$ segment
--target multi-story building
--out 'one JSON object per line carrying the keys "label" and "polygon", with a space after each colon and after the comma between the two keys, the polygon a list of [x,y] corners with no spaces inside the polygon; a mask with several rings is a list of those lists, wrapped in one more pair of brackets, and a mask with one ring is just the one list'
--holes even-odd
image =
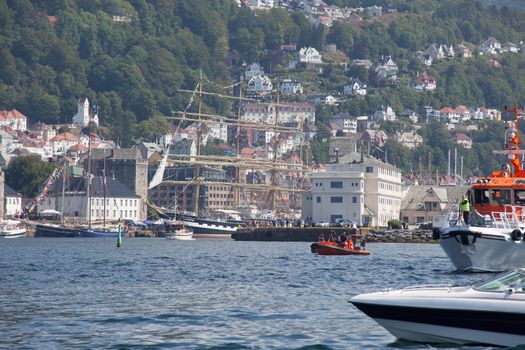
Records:
{"label": "multi-story building", "polygon": [[[177,208],[182,211],[189,212],[193,211],[195,206],[195,186],[198,181],[214,182],[214,184],[204,184],[200,185],[199,194],[199,210],[212,211],[219,209],[234,209],[234,197],[230,178],[228,178],[225,170],[202,166],[201,165],[199,179],[195,178],[196,170],[194,166],[191,167],[169,167],[165,169],[163,179],[166,180],[149,191],[149,197],[153,204],[164,208],[173,209]],[[167,180],[176,181],[186,181],[187,185],[171,183]]]}
{"label": "multi-story building", "polygon": [[303,201],[302,216],[306,221],[315,222],[322,219],[332,222],[339,218],[349,218],[354,220],[360,225],[370,225],[386,227],[390,219],[399,219],[402,195],[401,180],[401,171],[394,166],[371,157],[366,156],[359,162],[347,164],[328,164],[325,172],[311,173],[312,192],[303,194]]}
{"label": "multi-story building", "polygon": [[[137,149],[114,148],[116,149],[91,149],[91,173],[96,176],[103,176],[104,174],[108,177],[115,178],[140,197],[144,203],[139,214],[139,218],[146,219],[146,209],[145,202],[147,198],[148,178],[148,164],[147,160],[142,158],[140,151]],[[84,160],[84,169],[88,169],[87,156]]]}
{"label": "multi-story building", "polygon": [[8,127],[14,130],[18,130],[23,131],[27,130],[27,117],[20,112],[14,109],[8,111],[4,110],[0,111],[0,127]]}
{"label": "multi-story building", "polygon": [[92,178],[88,194],[88,188],[85,176],[82,177],[71,177],[64,183],[66,183],[62,197],[62,181],[56,181],[50,191],[50,194],[47,199],[39,203],[39,212],[49,209],[56,210],[63,213],[65,218],[74,221],[84,221],[89,218],[88,211],[88,200],[90,197],[91,203],[91,222],[105,220],[109,221],[128,220],[140,221],[144,219],[141,215],[143,205],[142,199],[123,184],[117,180],[111,177],[96,176]]}
{"label": "multi-story building", "polygon": [[6,184],[4,182],[3,186],[4,190],[4,206],[5,210],[4,217],[8,219],[20,215],[22,208],[22,195],[14,190]]}
{"label": "multi-story building", "polygon": [[281,103],[278,108],[272,103],[247,103],[242,106],[241,120],[245,122],[258,123],[274,124],[277,117],[278,124],[282,124],[291,122],[304,123],[312,124],[315,123],[315,106],[309,103]]}

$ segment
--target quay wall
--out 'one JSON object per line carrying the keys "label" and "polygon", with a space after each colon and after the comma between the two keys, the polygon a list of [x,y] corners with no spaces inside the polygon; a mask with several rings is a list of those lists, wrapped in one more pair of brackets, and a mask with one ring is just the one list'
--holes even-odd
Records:
{"label": "quay wall", "polygon": [[405,243],[427,243],[436,242],[432,238],[432,231],[426,230],[377,230],[365,228],[359,229],[354,229],[338,227],[262,227],[258,228],[246,228],[238,230],[232,237],[235,241],[301,241],[314,242],[318,240],[321,234],[327,239],[330,235],[337,236],[358,233],[365,237],[366,242]]}

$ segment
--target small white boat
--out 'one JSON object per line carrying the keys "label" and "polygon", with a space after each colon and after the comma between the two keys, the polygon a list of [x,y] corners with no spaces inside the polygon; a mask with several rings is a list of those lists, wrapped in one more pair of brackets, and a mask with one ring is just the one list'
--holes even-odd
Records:
{"label": "small white boat", "polygon": [[447,285],[430,285],[409,287],[399,290],[385,290],[380,292],[357,295],[349,301],[399,339],[428,343],[483,344],[499,346],[517,346],[525,343],[525,269],[521,268],[502,274],[472,286],[454,287]]}
{"label": "small white boat", "polygon": [[26,237],[26,228],[22,226],[22,222],[15,220],[6,220],[0,223],[0,238],[17,238]]}
{"label": "small white boat", "polygon": [[171,239],[180,240],[193,240],[193,233],[192,231],[188,229],[183,227],[183,228],[168,232],[166,235],[166,239],[173,240]]}

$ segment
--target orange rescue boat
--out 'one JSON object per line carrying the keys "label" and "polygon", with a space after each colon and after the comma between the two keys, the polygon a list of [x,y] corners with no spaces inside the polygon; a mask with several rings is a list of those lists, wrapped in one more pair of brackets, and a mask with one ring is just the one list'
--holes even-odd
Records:
{"label": "orange rescue boat", "polygon": [[[342,235],[335,238],[332,234],[326,240],[322,234],[319,238],[319,241],[311,245],[311,252],[320,255],[370,255],[369,251],[365,250],[365,245],[364,236],[356,234],[352,234],[350,235]],[[356,242],[358,238],[364,238],[360,242]]]}

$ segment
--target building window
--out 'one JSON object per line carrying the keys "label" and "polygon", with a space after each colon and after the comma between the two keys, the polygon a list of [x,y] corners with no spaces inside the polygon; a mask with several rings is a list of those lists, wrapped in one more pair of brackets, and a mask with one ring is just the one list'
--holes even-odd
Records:
{"label": "building window", "polygon": [[352,197],[352,203],[357,203],[357,197],[353,196],[355,197]]}
{"label": "building window", "polygon": [[343,197],[341,196],[332,196],[331,199],[331,203],[343,203]]}
{"label": "building window", "polygon": [[341,181],[331,181],[331,188],[343,188],[343,182]]}
{"label": "building window", "polygon": [[317,196],[316,198],[316,202],[319,203],[321,203],[321,197]]}
{"label": "building window", "polygon": [[367,166],[366,169],[366,173],[373,173],[373,167],[371,166]]}

